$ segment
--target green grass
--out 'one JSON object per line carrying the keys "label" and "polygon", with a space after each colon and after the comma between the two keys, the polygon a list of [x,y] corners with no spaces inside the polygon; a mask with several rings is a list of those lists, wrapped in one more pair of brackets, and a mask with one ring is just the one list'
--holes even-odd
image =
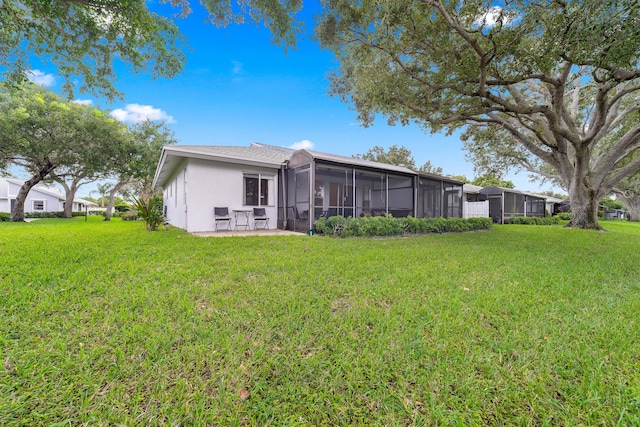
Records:
{"label": "green grass", "polygon": [[146,232],[141,222],[67,220],[40,220],[26,224],[0,223],[0,425],[496,425],[640,425],[640,223],[606,222],[607,233],[565,229],[558,226],[498,226],[487,232],[381,239],[334,239],[315,236],[199,238],[177,230]]}

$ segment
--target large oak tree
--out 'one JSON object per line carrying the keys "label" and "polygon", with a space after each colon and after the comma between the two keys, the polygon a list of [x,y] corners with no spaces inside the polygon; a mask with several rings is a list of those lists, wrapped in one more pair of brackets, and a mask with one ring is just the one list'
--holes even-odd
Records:
{"label": "large oak tree", "polygon": [[26,83],[19,87],[0,87],[0,162],[4,161],[21,167],[32,176],[27,179],[17,194],[15,206],[12,212],[12,221],[24,221],[24,202],[31,188],[44,180],[51,178],[51,174],[58,170],[77,170],[84,165],[101,165],[106,169],[111,162],[104,158],[112,153],[112,149],[131,138],[126,126],[93,107],[71,103],[50,91],[32,84]]}
{"label": "large oak tree", "polygon": [[488,1],[392,0],[384,2],[328,0],[317,31],[320,42],[336,54],[340,63],[339,69],[331,76],[332,92],[356,107],[362,124],[370,125],[378,113],[403,124],[414,122],[432,131],[453,130],[466,126],[466,139],[489,144],[550,166],[568,191],[572,208],[571,227],[598,228],[597,203],[620,182],[640,169],[640,156],[634,156],[640,147],[640,122],[630,123],[627,119],[638,112],[640,87],[640,7],[635,0],[608,2],[597,0],[508,0],[499,8]]}

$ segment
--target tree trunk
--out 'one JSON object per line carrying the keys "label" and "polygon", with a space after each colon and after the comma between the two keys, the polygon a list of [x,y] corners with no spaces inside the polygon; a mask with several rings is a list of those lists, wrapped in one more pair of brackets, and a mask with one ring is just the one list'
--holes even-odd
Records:
{"label": "tree trunk", "polygon": [[72,218],[73,206],[73,201],[78,188],[77,182],[74,180],[71,184],[67,189],[65,185],[65,193],[66,197],[64,209],[63,214],[63,218]]}
{"label": "tree trunk", "polygon": [[614,188],[613,192],[615,193],[618,198],[622,201],[627,209],[629,216],[630,221],[640,222],[640,194],[635,191],[623,191],[619,189]]}
{"label": "tree trunk", "polygon": [[81,174],[72,178],[71,185],[70,185],[65,181],[64,176],[59,176],[54,173],[49,174],[53,179],[53,180],[61,185],[65,191],[65,203],[63,211],[63,218],[73,218],[73,201],[79,187],[85,184],[80,182],[87,176],[85,174]]}
{"label": "tree trunk", "polygon": [[126,184],[126,182],[120,181],[111,189],[109,196],[109,203],[106,210],[104,214],[104,221],[110,221],[111,218],[114,205],[115,194]]}
{"label": "tree trunk", "polygon": [[581,183],[573,183],[569,189],[569,198],[571,209],[571,219],[567,227],[586,229],[603,230],[598,221],[598,208],[599,198],[596,191],[587,187]]}
{"label": "tree trunk", "polygon": [[12,211],[12,222],[24,222],[25,217],[24,208],[25,201],[31,188],[33,187],[43,180],[50,172],[54,170],[56,166],[47,159],[46,163],[40,166],[39,171],[23,184],[16,197],[16,202],[13,210]]}

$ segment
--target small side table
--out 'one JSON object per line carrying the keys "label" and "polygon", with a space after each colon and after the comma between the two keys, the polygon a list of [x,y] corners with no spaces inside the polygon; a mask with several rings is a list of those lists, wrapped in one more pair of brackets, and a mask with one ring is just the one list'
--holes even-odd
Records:
{"label": "small side table", "polygon": [[[231,210],[234,214],[235,224],[234,230],[238,231],[238,227],[245,227],[245,231],[250,229],[250,225],[249,223],[251,210],[237,209],[239,210]],[[241,214],[244,214],[244,223],[240,223],[239,224],[238,219],[243,219],[243,215]]]}

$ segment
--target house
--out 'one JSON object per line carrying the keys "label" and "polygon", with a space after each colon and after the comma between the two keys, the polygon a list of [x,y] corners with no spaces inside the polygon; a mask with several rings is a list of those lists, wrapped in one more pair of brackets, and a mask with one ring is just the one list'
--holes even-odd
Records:
{"label": "house", "polygon": [[[94,202],[85,199],[79,198],[75,198],[73,201],[73,205],[72,210],[78,212],[83,212],[87,209],[91,209],[92,210],[98,208],[98,204]],[[64,208],[64,203],[63,206]]]}
{"label": "house", "polygon": [[303,232],[309,230],[319,218],[337,215],[358,217],[391,214],[397,217],[462,217],[462,182],[432,174],[417,172],[403,167],[302,149],[297,150],[255,143],[247,147],[225,146],[164,146],[152,184],[163,190],[165,214],[171,224],[190,232],[214,230],[214,207],[227,207],[231,215],[234,228],[253,226],[252,208],[264,208],[271,222],[279,228]]}
{"label": "house", "polygon": [[545,205],[546,203],[546,211],[548,215],[553,216],[563,211],[563,207],[562,207],[565,202],[565,200],[558,198],[549,196],[545,196],[546,198]]}
{"label": "house", "polygon": [[603,207],[603,214],[605,218],[614,219],[626,219],[628,216],[628,212],[625,210],[621,209],[609,208]]}
{"label": "house", "polygon": [[[56,188],[48,187],[39,184],[31,188],[25,201],[24,208],[25,213],[42,212],[58,212],[64,210],[65,199],[65,195]],[[9,177],[0,177],[0,212],[12,212],[15,202],[18,193],[25,181],[20,179]],[[84,211],[85,207],[89,207],[98,206],[94,203],[83,199],[74,199],[73,211]]]}
{"label": "house", "polygon": [[489,213],[494,223],[504,224],[506,220],[512,217],[522,216],[531,217],[545,217],[546,196],[538,195],[517,190],[499,187],[485,187],[479,192],[487,196],[489,203]]}

